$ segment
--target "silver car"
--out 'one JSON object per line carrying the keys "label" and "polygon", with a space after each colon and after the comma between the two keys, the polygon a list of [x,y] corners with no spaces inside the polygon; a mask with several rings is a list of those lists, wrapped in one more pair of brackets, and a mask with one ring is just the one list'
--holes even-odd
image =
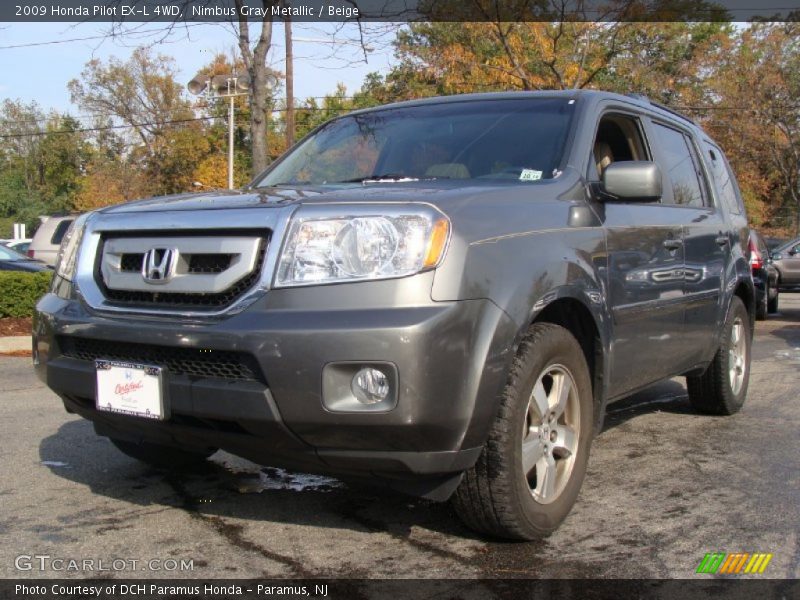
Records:
{"label": "silver car", "polygon": [[773,250],[772,255],[772,264],[778,270],[779,276],[779,285],[780,289],[787,289],[800,287],[800,238],[797,238]]}

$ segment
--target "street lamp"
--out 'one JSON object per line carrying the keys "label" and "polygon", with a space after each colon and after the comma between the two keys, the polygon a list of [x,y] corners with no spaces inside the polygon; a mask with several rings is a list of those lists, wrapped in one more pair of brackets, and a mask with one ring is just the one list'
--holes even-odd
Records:
{"label": "street lamp", "polygon": [[235,111],[234,98],[247,95],[250,85],[250,79],[248,75],[226,74],[210,76],[199,73],[187,84],[188,91],[194,95],[204,95],[209,100],[213,100],[225,98],[229,99],[228,114],[228,189],[234,189],[234,115]]}

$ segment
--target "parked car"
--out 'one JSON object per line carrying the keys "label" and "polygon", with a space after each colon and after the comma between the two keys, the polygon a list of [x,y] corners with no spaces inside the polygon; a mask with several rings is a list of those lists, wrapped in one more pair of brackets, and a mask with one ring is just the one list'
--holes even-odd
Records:
{"label": "parked car", "polygon": [[778,270],[779,283],[780,290],[794,290],[800,288],[800,237],[785,243],[772,251],[772,260],[774,267]]}
{"label": "parked car", "polygon": [[30,272],[45,271],[49,271],[53,269],[40,261],[30,259],[30,258],[4,245],[0,245],[0,270],[7,271],[26,271]]}
{"label": "parked car", "polygon": [[77,218],[65,242],[51,291],[38,302],[34,326],[34,362],[38,376],[60,395],[67,410],[93,421],[97,432],[132,457],[167,468],[205,459],[220,448],[261,463],[364,480],[435,500],[450,499],[463,520],[477,531],[518,540],[552,533],[568,514],[582,486],[593,436],[601,429],[607,404],[664,378],[686,375],[690,403],[700,412],[727,416],[740,410],[747,395],[755,305],[745,212],[736,181],[720,147],[692,121],[644,99],[591,91],[480,94],[420,100],[355,112],[322,125],[240,192],[222,191],[157,198],[106,208]]}
{"label": "parked car", "polygon": [[769,314],[777,312],[779,303],[778,272],[772,263],[772,257],[765,240],[757,231],[751,229],[749,242],[750,262],[755,289],[756,301],[756,319],[765,320]]}
{"label": "parked car", "polygon": [[39,260],[51,266],[55,265],[59,249],[62,241],[67,231],[75,218],[74,214],[71,216],[52,216],[42,223],[36,231],[27,250],[27,255],[31,258]]}
{"label": "parked car", "polygon": [[17,239],[15,240],[7,240],[4,245],[22,254],[26,254],[32,240],[30,239]]}

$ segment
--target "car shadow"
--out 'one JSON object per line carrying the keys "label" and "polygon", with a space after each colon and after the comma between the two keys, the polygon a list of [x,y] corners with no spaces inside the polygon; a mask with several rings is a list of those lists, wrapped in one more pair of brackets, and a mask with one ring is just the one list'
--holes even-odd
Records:
{"label": "car shadow", "polygon": [[[451,536],[476,540],[476,534],[462,525],[449,505],[410,497],[359,482],[345,482],[325,477],[297,474],[258,465],[220,451],[196,467],[173,472],[155,469],[126,456],[106,439],[96,435],[90,422],[82,420],[71,420],[40,442],[39,450],[40,461],[59,477],[89,488],[92,493],[146,508],[156,506],[179,508],[208,523],[234,543],[240,536],[240,525],[227,530],[226,519],[238,519],[386,533],[413,545],[426,546],[431,543],[410,538],[412,528],[420,527]],[[105,528],[125,528],[125,517],[106,516],[102,520]],[[441,550],[455,560],[464,560],[461,555]],[[85,511],[77,511],[75,519],[86,519]]]}
{"label": "car shadow", "polygon": [[611,430],[641,415],[657,412],[663,412],[675,414],[696,414],[689,401],[685,384],[680,379],[671,379],[656,384],[611,404],[607,407],[603,426],[601,433]]}
{"label": "car shadow", "polygon": [[[90,489],[92,493],[143,507],[162,506],[183,509],[194,517],[205,520],[225,535],[226,519],[238,519],[386,533],[407,543],[450,555],[452,559],[462,561],[465,557],[411,536],[412,528],[422,528],[448,536],[488,541],[464,526],[448,503],[438,503],[405,496],[390,490],[351,481],[344,482],[326,477],[311,476],[260,466],[221,451],[195,468],[172,472],[155,469],[126,456],[106,439],[96,435],[90,422],[83,420],[71,420],[40,442],[39,459],[55,475]],[[638,416],[653,412],[692,413],[683,385],[671,379],[611,405],[607,412],[603,432],[610,430]],[[124,521],[131,516],[103,517],[102,529],[126,527]],[[240,534],[232,530],[227,532],[234,541]],[[80,511],[75,518],[86,518],[85,511]]]}

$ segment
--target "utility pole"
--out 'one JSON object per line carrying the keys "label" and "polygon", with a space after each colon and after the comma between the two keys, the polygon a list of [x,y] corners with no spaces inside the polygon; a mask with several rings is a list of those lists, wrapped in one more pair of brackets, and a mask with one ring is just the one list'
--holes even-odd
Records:
{"label": "utility pole", "polygon": [[228,136],[228,189],[234,189],[234,116],[235,112],[234,97],[232,93],[229,97],[229,106],[228,123],[229,127]]}
{"label": "utility pole", "polygon": [[[286,112],[285,116],[286,142],[287,149],[292,146],[294,142],[295,126],[295,114],[293,84],[293,54],[292,27],[291,18],[287,15],[284,22],[285,41],[286,93]],[[290,0],[284,0],[287,4]]]}

